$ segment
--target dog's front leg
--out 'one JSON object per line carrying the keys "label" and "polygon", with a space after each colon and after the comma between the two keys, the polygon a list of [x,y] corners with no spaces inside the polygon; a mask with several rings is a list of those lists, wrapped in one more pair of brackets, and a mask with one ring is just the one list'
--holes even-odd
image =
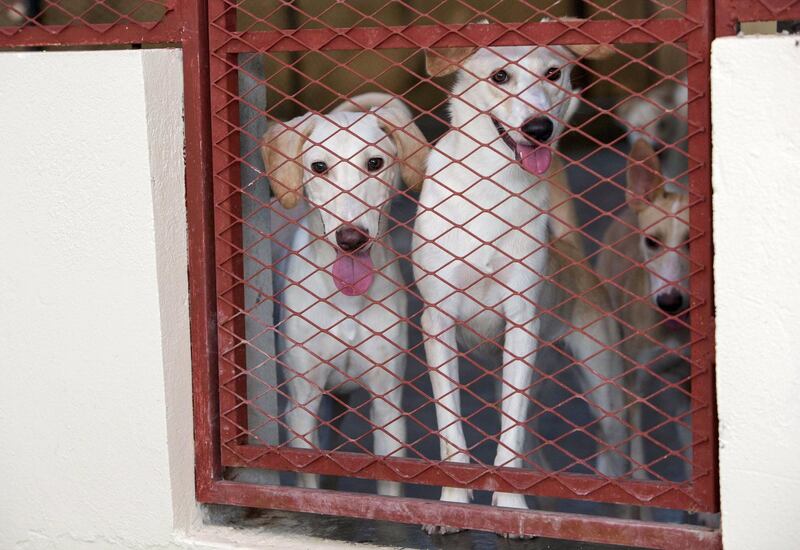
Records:
{"label": "dog's front leg", "polygon": [[[524,296],[518,295],[510,298],[505,302],[503,310],[506,320],[506,329],[503,359],[501,397],[501,433],[494,463],[496,467],[521,467],[523,460],[522,455],[525,437],[525,423],[528,417],[530,387],[533,379],[535,357],[538,346],[538,338],[540,321],[535,316],[534,306]],[[493,505],[514,508],[527,508],[524,495],[519,494],[496,492],[493,496]]]}
{"label": "dog's front leg", "polygon": [[[287,404],[286,418],[288,430],[288,439],[291,447],[319,449],[317,427],[317,422],[323,389],[321,384],[317,384],[304,377],[295,375],[288,383],[291,399]],[[298,473],[298,486],[308,488],[319,488],[319,476],[315,474]],[[311,372],[318,372],[327,370],[325,366],[320,366],[313,370],[303,370],[306,376],[311,376]],[[288,362],[293,358],[290,354]]]}
{"label": "dog's front leg", "polygon": [[[625,473],[628,448],[625,442],[628,432],[627,428],[617,415],[621,417],[625,415],[625,395],[622,388],[624,365],[623,360],[614,348],[619,339],[614,322],[609,318],[601,317],[595,313],[594,320],[589,321],[587,312],[576,321],[576,325],[586,327],[581,330],[573,330],[567,338],[568,344],[576,359],[585,365],[580,371],[579,382],[583,392],[590,405],[591,412],[599,421],[600,435],[605,449],[600,451],[597,460],[597,468],[600,473],[609,477],[620,477]],[[593,308],[585,307],[593,312]]]}
{"label": "dog's front leg", "polygon": [[[435,404],[440,441],[441,460],[468,464],[470,458],[466,452],[466,442],[460,416],[461,412],[459,390],[457,385],[459,380],[457,353],[456,330],[453,320],[444,313],[428,305],[422,315],[422,325],[424,333],[424,342]],[[467,503],[471,498],[471,491],[461,488],[443,487],[441,497],[443,501]]]}
{"label": "dog's front leg", "polygon": [[[402,392],[403,384],[402,375],[404,368],[405,357],[400,355],[384,366],[377,365],[370,371],[367,382],[368,386],[375,396],[370,409],[371,421],[375,429],[374,434],[374,451],[376,455],[396,457],[405,457],[406,427],[405,418],[402,414]],[[397,482],[378,480],[377,485],[378,494],[392,496],[402,496],[402,485]]]}

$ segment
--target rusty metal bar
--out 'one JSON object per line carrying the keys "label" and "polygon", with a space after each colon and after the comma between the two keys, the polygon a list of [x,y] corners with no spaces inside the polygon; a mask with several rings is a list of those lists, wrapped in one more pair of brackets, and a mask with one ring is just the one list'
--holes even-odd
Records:
{"label": "rusty metal bar", "polygon": [[575,474],[560,472],[544,472],[527,469],[509,468],[489,468],[476,464],[462,464],[451,462],[436,462],[410,458],[395,458],[375,457],[362,453],[308,450],[296,448],[273,448],[256,445],[234,445],[222,448],[222,462],[224,466],[258,468],[283,471],[300,471],[310,473],[369,479],[377,479],[440,486],[454,486],[493,491],[512,492],[551,497],[677,509],[704,510],[702,504],[688,495],[692,488],[690,483],[607,479],[587,474]]}
{"label": "rusty metal bar", "polygon": [[687,45],[698,61],[692,64],[687,71],[689,89],[697,90],[697,98],[689,103],[689,119],[702,129],[688,139],[688,156],[702,160],[689,176],[690,194],[704,199],[690,206],[690,230],[696,234],[690,245],[690,260],[703,268],[694,272],[690,279],[693,297],[701,297],[690,313],[691,327],[703,336],[694,342],[690,349],[692,374],[692,402],[697,404],[698,412],[692,416],[693,453],[692,460],[693,479],[697,473],[694,495],[704,503],[705,510],[718,511],[716,427],[713,372],[714,356],[714,318],[713,295],[713,256],[711,206],[711,166],[710,59],[711,42],[714,36],[714,14],[712,3],[697,2],[688,4],[689,14],[704,22],[703,26],[689,38]]}
{"label": "rusty metal bar", "polygon": [[561,44],[610,43],[630,44],[681,41],[695,26],[692,22],[684,19],[651,19],[626,21],[614,20],[583,21],[577,23],[542,22],[518,24],[423,25],[404,27],[375,27],[295,29],[267,31],[227,32],[212,25],[212,36],[218,36],[219,51],[228,53],[267,50],[272,52],[287,51],[346,50],[472,46],[543,45],[557,43]]}
{"label": "rusty metal bar", "polygon": [[716,13],[715,26],[717,36],[732,36],[738,32],[738,24],[744,22],[800,20],[800,1],[781,1],[777,2],[762,0],[715,0],[714,4]]}
{"label": "rusty metal bar", "polygon": [[177,12],[168,12],[162,20],[149,28],[143,24],[120,23],[87,25],[81,24],[73,24],[65,26],[30,24],[9,35],[0,31],[0,48],[70,46],[117,46],[147,43],[180,44],[182,39],[181,18]]}
{"label": "rusty metal bar", "polygon": [[195,460],[195,481],[198,498],[203,498],[221,476],[222,470],[219,451],[219,418],[217,362],[217,343],[215,277],[210,126],[210,89],[208,51],[207,3],[202,0],[182,0],[181,8],[184,25],[182,37],[183,42],[186,154],[185,158],[189,261],[190,311],[194,430]]}
{"label": "rusty metal bar", "polygon": [[222,481],[215,484],[202,501],[360,518],[393,521],[411,524],[440,524],[459,528],[592,542],[602,544],[614,544],[664,550],[721,550],[721,537],[719,531],[697,527],[616,519],[584,515],[497,508],[488,506],[438,502],[407,498],[388,497],[333,491],[301,489],[289,487],[261,486]]}

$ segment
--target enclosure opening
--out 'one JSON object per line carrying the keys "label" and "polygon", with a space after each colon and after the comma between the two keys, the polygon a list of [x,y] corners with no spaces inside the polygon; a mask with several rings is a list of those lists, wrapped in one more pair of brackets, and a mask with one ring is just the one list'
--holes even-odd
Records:
{"label": "enclosure opening", "polygon": [[[212,134],[215,138],[215,199],[221,463],[225,478],[252,496],[252,506],[284,507],[270,487],[282,487],[304,503],[295,509],[310,510],[315,489],[364,495],[364,502],[386,502],[385,519],[414,520],[391,512],[393,497],[434,502],[448,486],[475,505],[491,506],[499,493],[516,494],[516,505],[589,517],[636,518],[668,524],[714,524],[715,497],[709,210],[706,14],[677,2],[564,2],[559,4],[450,2],[432,7],[412,2],[366,3],[262,6],[248,3],[211,9]],[[547,118],[558,134],[543,137],[556,164],[533,146],[536,162],[508,154],[495,171],[480,172],[505,147],[517,147],[524,120],[514,120],[514,108]],[[373,181],[360,156],[367,149],[381,162],[388,146],[403,178],[377,184],[378,202],[347,177]],[[513,289],[515,277],[502,281],[502,270],[548,254],[556,268],[540,263],[529,287]],[[529,251],[506,262],[506,233],[520,231]],[[357,226],[369,244],[360,253],[344,247],[340,232]],[[509,191],[509,165],[540,173]],[[506,315],[510,303],[523,296],[533,323]],[[507,327],[490,335],[472,325],[482,314]],[[523,388],[512,388],[507,372],[527,360]],[[450,62],[452,75],[433,74],[426,54]],[[498,194],[493,206],[473,191],[483,184]],[[494,301],[475,289],[482,285],[509,294]],[[475,266],[481,250],[503,266]],[[455,506],[443,501],[432,514],[445,516]],[[516,79],[530,78],[529,86],[507,91]],[[404,147],[429,155],[421,165]],[[370,134],[372,116],[387,134]],[[465,252],[453,232],[476,245]],[[423,188],[408,189],[415,170]],[[444,195],[426,194],[426,185],[444,189]],[[498,67],[481,67],[482,56]],[[530,214],[508,223],[522,209]]]}

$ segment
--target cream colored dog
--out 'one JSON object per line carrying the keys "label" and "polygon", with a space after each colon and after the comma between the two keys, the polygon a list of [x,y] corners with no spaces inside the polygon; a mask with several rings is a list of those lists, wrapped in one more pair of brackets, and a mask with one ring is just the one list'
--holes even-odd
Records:
{"label": "cream colored dog", "polygon": [[[644,367],[628,378],[636,396],[644,397],[648,371],[665,371],[680,363],[688,352],[689,334],[687,309],[690,303],[688,284],[690,264],[688,254],[689,220],[688,194],[665,191],[659,159],[648,140],[639,140],[633,145],[627,170],[627,205],[607,230],[603,239],[604,249],[598,258],[598,274],[609,281],[607,285],[614,310],[620,321],[624,339],[621,349],[627,357]],[[632,457],[637,463],[634,477],[647,478],[647,472],[639,466],[645,463],[642,438],[636,438],[632,445]],[[631,411],[631,423],[638,428],[642,427],[642,408],[635,405]],[[692,435],[688,429],[678,428],[681,448],[688,448]],[[678,408],[688,412],[688,401]]]}
{"label": "cream colored dog", "polygon": [[[321,397],[326,390],[350,391],[363,386],[373,398],[370,417],[374,427],[374,452],[379,455],[404,456],[405,426],[401,411],[401,397],[407,347],[406,300],[404,285],[395,253],[387,238],[387,208],[402,179],[411,189],[420,186],[428,147],[405,104],[387,95],[374,93],[355,97],[326,115],[309,113],[285,123],[274,124],[264,136],[262,152],[274,194],[285,208],[293,208],[304,195],[309,205],[306,234],[295,239],[295,250],[288,263],[285,288],[282,294],[282,321],[276,329],[283,337],[285,371],[290,397],[286,418],[290,441],[295,447],[318,448],[317,421]],[[381,494],[400,495],[398,483],[379,482],[378,489]],[[301,486],[318,487],[317,475],[300,474]]]}

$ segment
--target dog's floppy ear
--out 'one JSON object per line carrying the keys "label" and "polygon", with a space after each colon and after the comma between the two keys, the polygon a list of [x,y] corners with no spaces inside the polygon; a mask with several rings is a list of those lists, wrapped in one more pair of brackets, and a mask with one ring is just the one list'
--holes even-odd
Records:
{"label": "dog's floppy ear", "polygon": [[374,114],[378,117],[378,122],[382,129],[390,136],[398,150],[398,159],[401,163],[400,170],[401,176],[408,189],[414,191],[419,190],[424,179],[428,154],[430,147],[425,138],[406,109],[385,108],[376,110]]}
{"label": "dog's floppy ear", "polygon": [[[611,57],[615,50],[610,45],[594,44],[571,44],[562,46],[567,49],[577,58],[588,60],[602,60]],[[578,21],[582,21],[582,19],[574,17],[560,17],[556,19],[552,19],[545,17],[540,22],[567,21],[573,22]]]}
{"label": "dog's floppy ear", "polygon": [[654,192],[658,189],[662,179],[660,173],[660,162],[657,155],[651,145],[645,139],[639,139],[633,145],[628,162],[626,173],[626,198],[628,203],[634,210],[639,211],[643,210],[648,202],[652,200]]}
{"label": "dog's floppy ear", "polygon": [[572,44],[564,46],[573,53],[576,58],[595,61],[607,59],[613,55],[615,51],[614,48],[608,45],[596,44]]}
{"label": "dog's floppy ear", "polygon": [[261,147],[261,153],[273,193],[284,208],[290,209],[296,206],[299,201],[302,184],[303,169],[300,158],[303,146],[314,125],[315,116],[308,113],[284,123],[272,123],[263,137]]}
{"label": "dog's floppy ear", "polygon": [[461,63],[472,55],[478,47],[466,46],[464,47],[442,48],[426,50],[425,54],[426,68],[427,74],[432,77],[439,77],[448,75],[453,73],[461,67]]}

